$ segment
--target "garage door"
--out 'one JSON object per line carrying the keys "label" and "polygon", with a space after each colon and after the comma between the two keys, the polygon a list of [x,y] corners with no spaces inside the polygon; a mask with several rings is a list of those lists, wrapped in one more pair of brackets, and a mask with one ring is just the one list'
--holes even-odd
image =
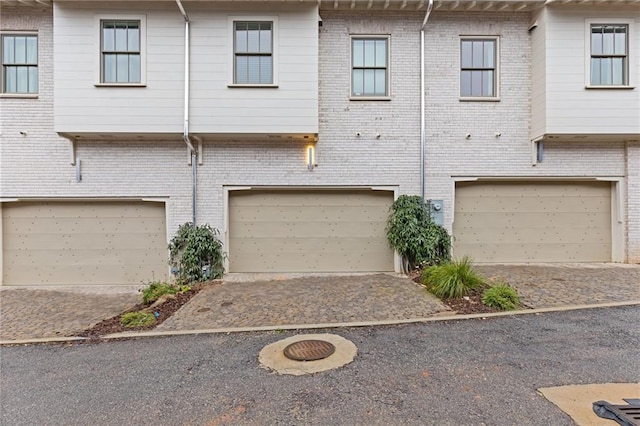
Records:
{"label": "garage door", "polygon": [[385,226],[394,195],[387,191],[360,190],[356,191],[252,191],[232,191],[229,202],[229,272],[302,272],[393,271],[393,255],[385,236]]}
{"label": "garage door", "polygon": [[3,285],[111,285],[126,284],[135,285],[155,279],[165,279],[167,275],[167,247],[164,203],[126,202],[13,202],[2,204],[2,227]]}
{"label": "garage door", "polygon": [[455,217],[453,227],[455,256],[469,255],[479,262],[594,262],[611,261],[611,185],[606,182],[558,182],[494,183],[471,182],[456,184]]}

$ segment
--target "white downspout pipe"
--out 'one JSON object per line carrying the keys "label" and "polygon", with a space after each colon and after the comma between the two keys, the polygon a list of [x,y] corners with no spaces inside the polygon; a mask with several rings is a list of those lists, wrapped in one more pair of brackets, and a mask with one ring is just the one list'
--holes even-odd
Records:
{"label": "white downspout pipe", "polygon": [[426,192],[425,185],[425,181],[426,141],[425,110],[426,105],[425,94],[425,28],[433,7],[433,0],[429,0],[425,16],[420,30],[421,38],[420,49],[421,65],[420,63],[421,68],[420,72],[421,76],[421,85],[420,89],[421,97],[421,109],[420,113],[421,117],[421,156],[420,154],[421,162],[420,170],[421,176],[421,199],[423,207],[425,203],[425,196]]}
{"label": "white downspout pipe", "polygon": [[190,22],[187,14],[180,0],[175,1],[185,21],[185,47],[184,94],[184,116],[183,139],[190,151],[191,155],[192,179],[192,222],[194,227],[196,226],[197,186],[197,163],[198,165],[197,152],[192,144],[189,132],[189,110],[190,88],[190,28]]}

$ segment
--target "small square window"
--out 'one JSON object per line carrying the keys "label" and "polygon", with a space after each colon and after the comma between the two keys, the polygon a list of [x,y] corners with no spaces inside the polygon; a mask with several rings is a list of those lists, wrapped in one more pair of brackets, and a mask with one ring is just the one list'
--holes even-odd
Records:
{"label": "small square window", "polygon": [[351,96],[355,98],[380,98],[389,96],[389,37],[352,37],[351,44],[352,69],[351,84]]}
{"label": "small square window", "polygon": [[38,94],[38,44],[37,35],[17,34],[2,34],[1,52],[2,60],[2,93],[11,94]]}
{"label": "small square window", "polygon": [[236,21],[233,26],[234,40],[234,71],[233,84],[273,84],[274,80],[274,64],[273,55],[274,45],[273,30],[273,22],[267,21]]}
{"label": "small square window", "polygon": [[628,79],[628,25],[601,24],[590,24],[590,86],[625,86],[629,84]]}
{"label": "small square window", "polygon": [[100,41],[101,45],[101,75],[100,82],[110,84],[141,84],[142,72],[141,35],[141,22],[138,20],[101,20],[101,37]]}
{"label": "small square window", "polygon": [[460,97],[465,98],[494,98],[498,97],[497,77],[498,73],[498,39],[493,37],[491,38],[462,38],[460,46]]}

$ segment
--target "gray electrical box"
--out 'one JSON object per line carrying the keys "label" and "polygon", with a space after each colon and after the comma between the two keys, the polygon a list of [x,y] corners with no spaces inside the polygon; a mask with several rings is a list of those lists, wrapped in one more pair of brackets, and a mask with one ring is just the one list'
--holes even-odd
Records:
{"label": "gray electrical box", "polygon": [[443,226],[444,222],[444,204],[443,200],[429,200],[428,204],[429,208],[430,215],[433,222],[438,225]]}

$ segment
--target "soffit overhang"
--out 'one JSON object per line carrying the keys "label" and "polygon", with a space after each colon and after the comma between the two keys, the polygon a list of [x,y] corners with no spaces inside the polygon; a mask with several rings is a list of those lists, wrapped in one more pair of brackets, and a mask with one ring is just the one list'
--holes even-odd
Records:
{"label": "soffit overhang", "polygon": [[[538,9],[547,5],[602,6],[640,6],[640,0],[433,0],[433,11],[462,12],[524,12]],[[251,3],[255,2],[266,3],[317,4],[322,10],[378,10],[401,11],[426,11],[428,0],[187,0],[183,2],[187,8],[191,4],[220,3]],[[52,7],[54,1],[58,3],[128,3],[175,3],[175,0],[131,0],[118,2],[101,0],[0,0],[0,5],[11,6]]]}

